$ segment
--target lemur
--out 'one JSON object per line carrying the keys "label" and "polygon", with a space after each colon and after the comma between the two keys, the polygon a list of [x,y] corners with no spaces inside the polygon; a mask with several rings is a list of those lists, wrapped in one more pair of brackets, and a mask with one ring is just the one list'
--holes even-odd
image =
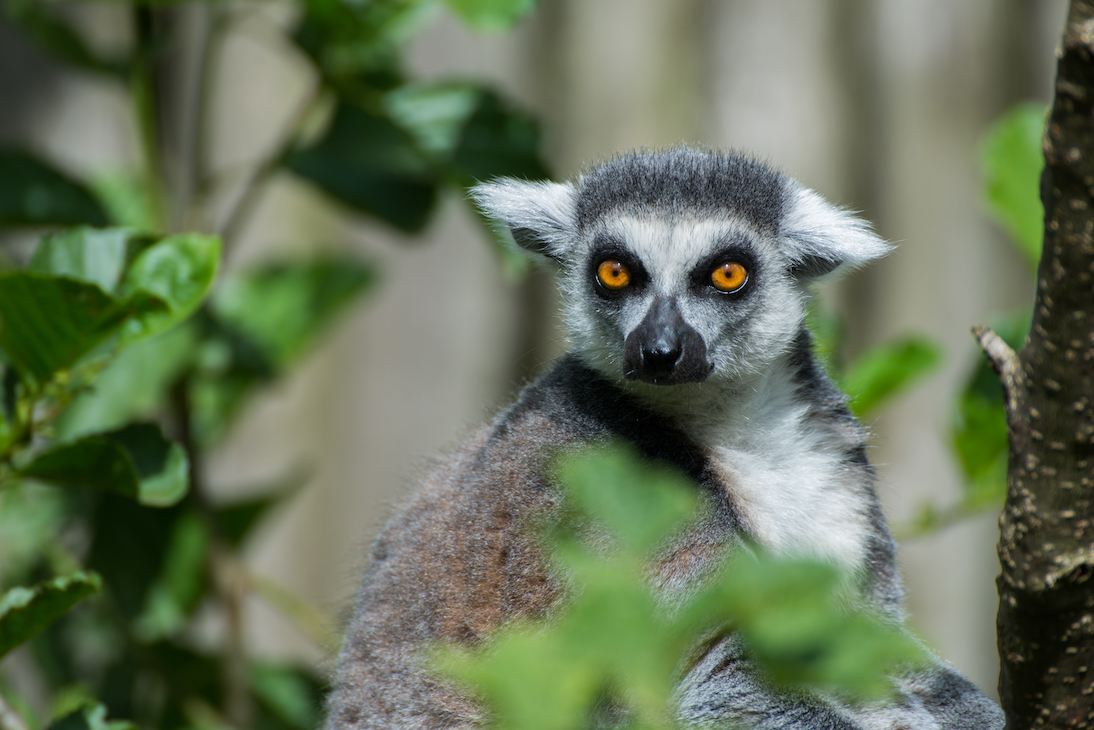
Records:
{"label": "lemur", "polygon": [[[442,642],[477,643],[510,619],[547,616],[563,599],[563,588],[547,566],[534,525],[558,513],[560,496],[550,464],[560,450],[588,448],[622,438],[646,457],[676,465],[715,503],[714,517],[681,539],[679,550],[657,566],[658,590],[681,590],[746,541],[778,556],[808,557],[841,565],[859,577],[864,601],[891,622],[903,621],[902,588],[895,561],[895,547],[875,490],[877,478],[867,458],[864,431],[814,355],[804,320],[812,283],[885,255],[889,248],[865,223],[784,174],[744,154],[682,148],[619,155],[565,184],[501,179],[476,186],[471,195],[485,213],[508,229],[517,245],[556,262],[571,350],[519,394],[517,401],[440,462],[376,540],[339,657],[334,688],[328,699],[326,730],[477,728],[488,723],[484,709],[423,667],[421,649]],[[677,717],[683,726],[805,729],[1002,728],[1003,712],[973,684],[943,663],[895,676],[895,695],[885,702],[854,706],[819,694],[787,693],[770,687],[731,632],[688,667],[677,690]]]}

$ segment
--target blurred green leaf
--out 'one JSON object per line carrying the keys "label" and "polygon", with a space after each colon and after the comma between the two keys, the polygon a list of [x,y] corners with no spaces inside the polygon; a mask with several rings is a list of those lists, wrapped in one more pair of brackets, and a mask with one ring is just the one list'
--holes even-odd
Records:
{"label": "blurred green leaf", "polygon": [[806,318],[806,325],[813,338],[815,355],[826,368],[831,378],[837,382],[843,382],[843,361],[842,356],[846,334],[846,325],[844,319],[828,308],[818,299],[813,299],[808,308]]}
{"label": "blurred green leaf", "polygon": [[107,709],[103,704],[91,701],[85,704],[78,709],[60,718],[50,725],[49,730],[138,730],[137,725],[130,721],[114,720],[107,720]]}
{"label": "blurred green leaf", "polygon": [[480,94],[478,103],[464,126],[453,156],[453,161],[465,185],[501,176],[529,179],[545,179],[550,175],[539,155],[540,135],[538,125],[532,117],[520,111],[494,93],[485,91]]}
{"label": "blurred green leaf", "polygon": [[21,583],[33,580],[32,571],[42,569],[43,563],[54,572],[71,572],[75,569],[71,565],[56,566],[47,562],[65,517],[65,502],[58,490],[27,482],[0,492],[0,554],[4,557],[2,577],[9,581]]}
{"label": "blurred green leaf", "polygon": [[56,276],[72,278],[96,285],[108,294],[115,295],[129,256],[131,233],[124,229],[97,229],[85,227],[76,227],[43,236],[35,248],[27,266],[29,271]]}
{"label": "blurred green leaf", "polygon": [[425,82],[403,84],[384,96],[385,110],[398,125],[409,133],[420,148],[438,160],[450,160],[459,144],[463,129],[480,102],[482,91],[473,84],[460,82]]}
{"label": "blurred green leaf", "polygon": [[[964,503],[967,508],[974,509],[1000,501],[1005,496],[1008,452],[1008,437],[1002,390],[998,377],[982,354],[965,388],[958,398],[953,417],[952,443],[965,475]],[[1022,311],[992,322],[992,329],[1016,351],[1021,349],[1026,334],[1029,330],[1030,312]]]}
{"label": "blurred green leaf", "polygon": [[530,13],[535,6],[535,0],[445,0],[446,4],[471,27],[481,31],[498,32],[508,30]]}
{"label": "blurred green leaf", "polygon": [[323,691],[314,677],[299,668],[268,663],[252,664],[249,674],[250,686],[260,703],[286,726],[298,730],[311,730],[320,724],[320,710]]}
{"label": "blurred green leaf", "polygon": [[399,45],[406,41],[432,13],[435,3],[428,0],[396,0],[388,2],[353,2],[345,0],[305,0],[304,15],[293,37],[302,51],[312,58],[323,78],[345,97],[352,98],[373,91],[390,89],[402,83]]}
{"label": "blurred green leaf", "polygon": [[75,441],[56,445],[35,457],[18,471],[19,476],[36,479],[55,486],[87,488],[121,495],[136,499],[144,505],[160,507],[174,504],[184,496],[188,487],[188,461],[181,447],[165,439],[159,427],[152,424],[133,424],[110,432],[86,436]]}
{"label": "blurred green leaf", "polygon": [[149,588],[144,609],[134,622],[134,633],[141,641],[150,642],[168,637],[180,630],[204,595],[208,582],[208,566],[211,537],[206,523],[197,513],[187,512],[174,522],[166,548],[160,574]]}
{"label": "blurred green leaf", "polygon": [[161,239],[139,253],[127,269],[120,286],[120,294],[131,298],[145,294],[165,303],[168,309],[143,313],[127,322],[122,334],[124,342],[162,332],[180,323],[194,313],[212,286],[219,266],[221,247],[220,238],[195,234],[182,234]]}
{"label": "blurred green leaf", "polygon": [[478,181],[504,176],[531,179],[544,179],[550,176],[539,155],[540,137],[538,126],[532,117],[516,108],[494,93],[472,83],[447,81],[403,85],[385,96],[385,109],[392,119],[412,137],[418,146],[440,163],[449,166],[462,184],[468,186]]}
{"label": "blurred green leaf", "polygon": [[194,360],[198,345],[197,328],[188,322],[171,330],[136,342],[121,350],[98,375],[90,389],[77,396],[68,406],[55,424],[59,440],[71,440],[92,432],[117,428],[132,420],[150,417],[163,402],[168,390],[181,374]]}
{"label": "blurred green leaf", "polygon": [[[504,176],[532,179],[548,178],[549,174],[539,155],[540,137],[538,127],[530,117],[507,104],[495,94],[471,83],[449,81],[406,84],[384,96],[385,109],[392,119],[412,137],[420,149],[430,156],[435,164],[466,187],[479,181]],[[530,262],[510,241],[508,230],[494,225],[489,219],[476,210],[483,227],[489,234],[506,272],[518,278],[528,271]]]}
{"label": "blurred green leaf", "polygon": [[[665,727],[670,723],[673,686],[696,648],[733,626],[769,678],[796,690],[807,686],[852,697],[876,698],[891,689],[889,674],[899,666],[915,665],[922,657],[918,644],[898,627],[855,610],[853,579],[830,565],[781,560],[739,550],[723,571],[704,580],[700,589],[689,596],[658,596],[650,584],[650,561],[661,555],[665,537],[680,529],[696,502],[695,488],[684,487],[661,468],[634,459],[629,450],[612,448],[564,458],[558,474],[572,504],[568,531],[555,532],[554,551],[572,590],[564,608],[547,623],[508,624],[478,649],[445,647],[435,655],[441,672],[487,698],[499,729],[550,730],[587,726],[607,700],[608,714],[626,718],[627,727]],[[623,539],[609,547],[596,524]]]}
{"label": "blurred green leaf", "polygon": [[846,369],[843,380],[843,386],[852,399],[852,409],[861,417],[868,415],[887,399],[908,387],[934,369],[942,359],[938,346],[923,338],[915,337],[905,337],[881,345],[862,354]]}
{"label": "blurred green leaf", "polygon": [[418,232],[424,228],[436,201],[438,183],[427,161],[405,133],[389,119],[353,105],[342,103],[337,108],[326,134],[313,146],[290,153],[286,161],[289,169],[312,182],[341,202],[363,213],[377,217],[406,232]]}
{"label": "blurred green leaf", "polygon": [[567,492],[574,500],[579,511],[589,515],[619,537],[632,554],[640,555],[652,549],[677,529],[683,521],[694,513],[697,507],[697,494],[694,486],[681,475],[662,464],[650,463],[639,459],[630,450],[616,446],[591,455],[581,454],[562,460],[558,466],[558,479],[567,486]]}
{"label": "blurred green leaf", "polygon": [[88,184],[103,206],[113,225],[126,227],[136,231],[149,232],[157,228],[155,207],[147,183],[141,176],[120,171],[99,173],[89,180]]}
{"label": "blurred green leaf", "polygon": [[[111,493],[91,492],[93,499],[87,523],[91,533],[91,543],[86,560],[87,566],[101,574],[111,599],[110,603],[114,623],[127,627],[143,613],[149,602],[148,593],[162,574],[174,525],[189,510],[186,502],[165,508],[149,508],[130,498]],[[142,658],[142,664],[147,662],[147,658]]]}
{"label": "blurred green leaf", "polygon": [[0,271],[0,347],[18,370],[44,384],[55,372],[69,367],[121,328],[127,318],[135,316],[152,316],[164,310],[164,302],[142,293],[124,302],[114,299],[97,286],[72,279],[54,277],[33,272]]}
{"label": "blurred green leaf", "polygon": [[217,524],[221,533],[231,546],[238,548],[252,531],[273,508],[294,496],[311,475],[307,470],[299,469],[292,471],[271,485],[267,485],[258,491],[261,496],[241,500],[217,506],[215,511]]}
{"label": "blurred green leaf", "polygon": [[76,31],[69,24],[50,9],[51,3],[40,0],[7,0],[5,11],[9,20],[19,27],[42,48],[55,58],[84,70],[124,75],[125,71],[124,64],[104,61],[91,52],[87,45]]}
{"label": "blurred green leaf", "polygon": [[277,264],[234,277],[226,281],[212,301],[212,309],[219,320],[254,343],[276,369],[283,369],[305,352],[334,317],[370,286],[376,277],[372,268],[356,260],[344,258],[328,258],[306,262]]}
{"label": "blurred green leaf", "polygon": [[101,590],[101,578],[93,572],[79,572],[72,575],[46,581],[29,588],[19,587],[8,590],[0,599],[0,657],[34,636],[63,615],[84,597]]}
{"label": "blurred green leaf", "polygon": [[99,226],[106,225],[107,219],[103,209],[86,188],[41,160],[21,150],[0,149],[0,226],[25,226],[86,224]]}
{"label": "blurred green leaf", "polygon": [[980,144],[980,162],[985,181],[986,202],[989,212],[998,224],[1013,237],[1014,241],[1034,268],[1041,256],[1044,212],[1040,196],[1040,175],[1045,163],[1041,146],[1046,109],[1043,103],[1030,102],[1017,106],[992,125]]}
{"label": "blurred green leaf", "polygon": [[729,617],[756,660],[774,682],[790,687],[812,687],[865,699],[876,699],[891,690],[890,672],[897,666],[914,664],[925,658],[917,642],[896,625],[862,611],[848,610],[848,605],[855,605],[847,575],[830,565],[801,560],[779,560],[766,556],[738,555],[714,585],[690,603],[679,620],[697,626],[716,626],[720,616]]}

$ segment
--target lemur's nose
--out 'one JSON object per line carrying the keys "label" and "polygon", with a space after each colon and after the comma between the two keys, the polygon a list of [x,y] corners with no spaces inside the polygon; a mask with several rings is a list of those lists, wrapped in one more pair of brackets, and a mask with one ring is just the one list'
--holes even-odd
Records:
{"label": "lemur's nose", "polygon": [[642,355],[646,372],[651,376],[657,378],[665,377],[671,374],[681,356],[682,348],[679,342],[666,336],[647,344],[642,350]]}
{"label": "lemur's nose", "polygon": [[643,321],[628,335],[624,343],[623,373],[626,378],[659,385],[704,381],[713,369],[707,357],[706,345],[699,333],[684,320],[674,298],[657,296],[652,302]]}

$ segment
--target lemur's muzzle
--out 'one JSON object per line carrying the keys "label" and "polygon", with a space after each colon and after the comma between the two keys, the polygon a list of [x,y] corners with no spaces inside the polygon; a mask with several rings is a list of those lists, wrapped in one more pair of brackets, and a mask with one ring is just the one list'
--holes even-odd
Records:
{"label": "lemur's muzzle", "polygon": [[666,297],[656,297],[642,322],[627,336],[624,346],[624,375],[629,379],[638,380],[657,385],[669,385],[703,381],[709,376],[714,366],[708,360],[705,342],[696,330],[685,322],[674,299]]}

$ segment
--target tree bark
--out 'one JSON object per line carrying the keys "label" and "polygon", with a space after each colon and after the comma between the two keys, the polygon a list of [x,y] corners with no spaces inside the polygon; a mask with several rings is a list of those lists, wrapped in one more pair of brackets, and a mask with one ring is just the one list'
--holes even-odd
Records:
{"label": "tree bark", "polygon": [[1010,446],[1007,497],[1001,517],[998,640],[1001,663],[999,690],[1009,730],[1032,728],[1094,728],[1094,417],[1094,114],[1094,0],[1072,0],[1058,60],[1055,94],[1043,141],[1046,164],[1040,185],[1045,211],[1045,233],[1032,326],[1022,349],[1016,354],[986,327],[974,330],[1005,388]]}

